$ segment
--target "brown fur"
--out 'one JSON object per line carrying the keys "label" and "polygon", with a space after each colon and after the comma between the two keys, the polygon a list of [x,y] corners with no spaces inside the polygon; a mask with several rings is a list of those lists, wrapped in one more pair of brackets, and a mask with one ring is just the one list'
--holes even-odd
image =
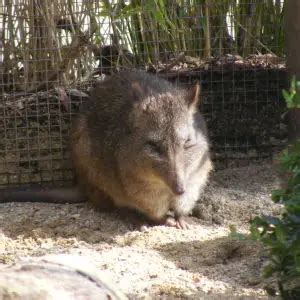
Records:
{"label": "brown fur", "polygon": [[133,208],[143,213],[152,220],[159,222],[164,219],[169,211],[173,210],[176,216],[181,216],[189,213],[200,196],[212,167],[207,139],[207,133],[205,123],[197,108],[200,88],[198,84],[187,90],[179,89],[168,82],[153,75],[146,74],[142,72],[122,72],[113,76],[96,86],[92,93],[90,100],[74,123],[71,141],[73,160],[80,186],[91,202],[102,207],[112,202],[115,206]]}

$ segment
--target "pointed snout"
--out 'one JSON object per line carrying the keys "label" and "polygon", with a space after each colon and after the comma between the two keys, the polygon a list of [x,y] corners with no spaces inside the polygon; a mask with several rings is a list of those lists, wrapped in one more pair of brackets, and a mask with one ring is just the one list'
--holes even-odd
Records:
{"label": "pointed snout", "polygon": [[179,180],[175,180],[177,181],[172,182],[171,187],[172,191],[174,194],[180,196],[178,195],[183,195],[185,192],[185,187],[183,181]]}
{"label": "pointed snout", "polygon": [[176,195],[181,195],[185,193],[185,189],[181,186],[176,186],[174,190],[173,190]]}
{"label": "pointed snout", "polygon": [[186,191],[186,177],[184,164],[182,163],[180,157],[175,157],[177,156],[172,153],[171,158],[173,154],[173,158],[168,164],[166,164],[163,174],[162,172],[163,179],[165,183],[174,196],[179,196],[183,195]]}

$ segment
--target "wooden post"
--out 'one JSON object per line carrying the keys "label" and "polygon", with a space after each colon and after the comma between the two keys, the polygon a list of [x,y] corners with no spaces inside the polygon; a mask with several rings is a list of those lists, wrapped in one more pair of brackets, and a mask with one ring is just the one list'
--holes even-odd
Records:
{"label": "wooden post", "polygon": [[[300,0],[285,0],[284,14],[285,39],[286,47],[287,69],[289,77],[290,78],[295,75],[298,81],[300,78]],[[300,109],[292,109],[288,114],[288,121],[289,141],[291,142],[296,139],[300,139]]]}

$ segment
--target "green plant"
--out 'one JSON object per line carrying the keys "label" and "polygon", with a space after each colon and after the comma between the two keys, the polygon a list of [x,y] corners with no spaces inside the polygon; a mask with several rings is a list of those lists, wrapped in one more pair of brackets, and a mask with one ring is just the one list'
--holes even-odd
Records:
{"label": "green plant", "polygon": [[283,90],[283,95],[286,101],[287,105],[288,108],[291,109],[296,108],[300,108],[300,81],[296,81],[295,77],[293,77],[291,83],[290,89],[289,91]]}
{"label": "green plant", "polygon": [[[262,241],[268,252],[269,263],[264,270],[264,275],[268,277],[275,275],[277,279],[279,291],[283,299],[300,299],[300,140],[287,147],[280,157],[280,168],[285,177],[286,182],[284,188],[273,191],[272,198],[274,202],[283,204],[284,210],[280,218],[272,217],[256,217],[251,224],[251,228],[252,236]],[[282,91],[289,109],[300,107],[300,84],[294,77],[291,84],[290,91]]]}
{"label": "green plant", "polygon": [[231,53],[247,56],[254,53],[273,53],[279,56],[283,55],[283,22],[284,2],[280,0],[268,0],[264,1],[256,0],[225,0],[221,1],[203,0],[158,0],[148,1],[144,0],[114,1],[101,1],[101,8],[97,16],[108,18],[114,36],[118,37],[120,43],[131,49],[138,58],[140,64],[156,63],[173,53],[184,52],[188,55],[204,58]]}

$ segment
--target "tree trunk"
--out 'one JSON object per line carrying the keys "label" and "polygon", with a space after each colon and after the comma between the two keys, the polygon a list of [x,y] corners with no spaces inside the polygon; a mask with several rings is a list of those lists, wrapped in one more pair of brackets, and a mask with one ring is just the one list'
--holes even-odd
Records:
{"label": "tree trunk", "polygon": [[[284,25],[285,29],[285,37],[286,49],[287,67],[288,73],[290,78],[295,75],[298,81],[300,78],[300,20],[300,0],[289,0],[285,1],[285,5],[284,9],[285,13],[284,19],[285,19]],[[291,142],[297,139],[300,139],[300,109],[292,109],[288,114],[288,127],[289,135],[288,133],[289,141]]]}

